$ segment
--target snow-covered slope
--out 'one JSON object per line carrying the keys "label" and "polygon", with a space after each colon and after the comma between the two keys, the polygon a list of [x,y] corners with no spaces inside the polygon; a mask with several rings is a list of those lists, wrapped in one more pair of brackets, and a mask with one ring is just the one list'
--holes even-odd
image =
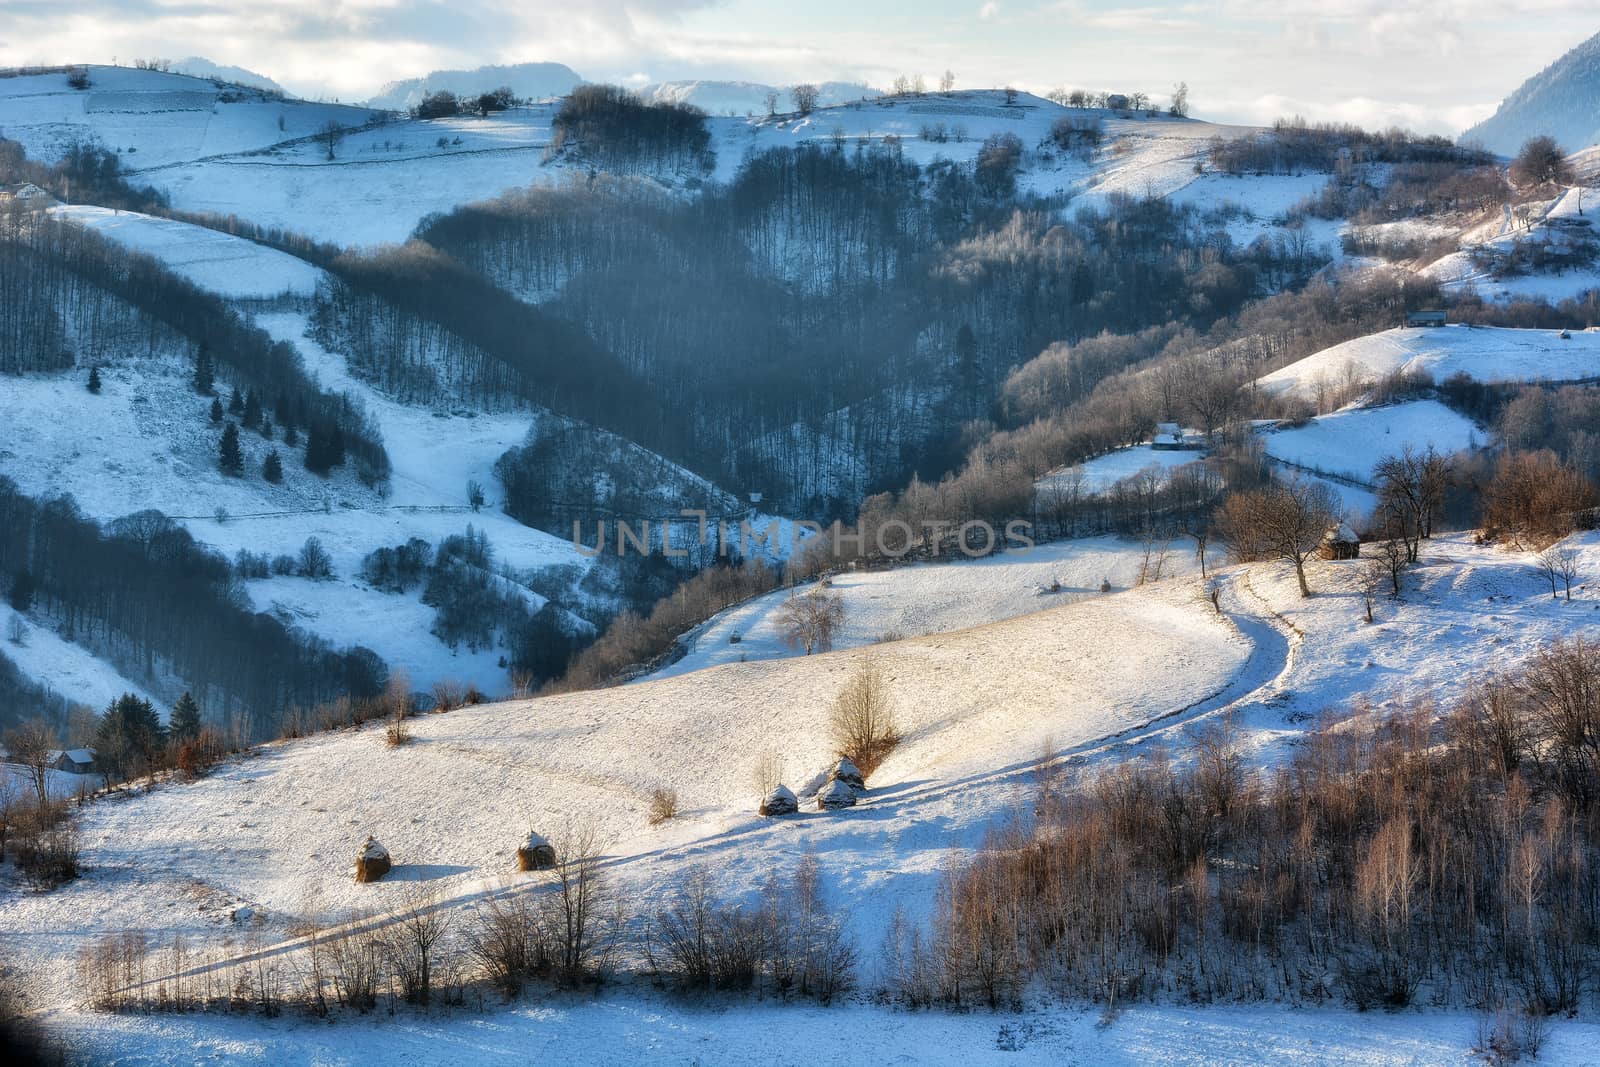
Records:
{"label": "snow-covered slope", "polygon": [[[87,649],[24,617],[25,637],[21,643],[0,638],[0,655],[11,662],[22,675],[50,689],[67,700],[85,704],[98,711],[120,695],[131,692],[160,705],[141,685],[126,678],[107,662],[97,658]],[[0,600],[0,634],[7,634],[12,618],[19,613]]]}
{"label": "snow-covered slope", "polygon": [[[138,926],[160,940],[177,929],[214,944],[228,907],[197,910],[197,901],[247,904],[260,915],[269,941],[285,936],[313,895],[328,909],[390,908],[419,880],[453,903],[468,903],[512,874],[514,848],[530,826],[554,836],[575,819],[595,820],[607,842],[608,865],[637,904],[652,900],[669,877],[698,862],[725,868],[729,890],[744,891],[814,850],[839,882],[863,945],[875,944],[896,903],[923,914],[951,855],[977,847],[985,828],[1030,793],[1027,770],[1046,737],[1068,750],[1187,708],[1192,715],[1258,686],[1281,667],[1281,648],[1259,652],[1235,625],[1213,612],[1195,583],[1169,582],[965,631],[853,651],[719,667],[639,685],[464,709],[415,719],[411,744],[389,748],[379,726],[268,746],[194,784],[88,807],[82,817],[85,876],[46,897],[14,900],[0,911],[0,938],[24,928],[52,932],[17,943],[32,965],[71,954],[80,938],[98,931]],[[767,820],[755,816],[748,771],[756,754],[770,747],[783,761],[786,782],[803,796],[818,785],[831,758],[824,710],[858,661],[874,655],[893,687],[905,740],[873,778],[867,799],[852,811]],[[397,868],[384,882],[359,887],[347,875],[353,851],[370,832],[389,848]],[[656,829],[645,819],[650,790],[661,783],[677,789],[681,816]],[[70,975],[56,975],[56,996],[69,996]]]}
{"label": "snow-covered slope", "polygon": [[1573,48],[1523,84],[1503,100],[1495,114],[1462,133],[1462,142],[1480,142],[1494,152],[1508,156],[1516,153],[1527,138],[1548,133],[1571,152],[1600,142],[1600,33]]}
{"label": "snow-covered slope", "polygon": [[[555,104],[520,107],[490,116],[423,121],[404,119],[367,127],[376,113],[348,107],[248,98],[224,103],[211,81],[155,72],[92,67],[93,87],[86,93],[72,91],[62,74],[0,80],[0,126],[38,158],[53,159],[70,143],[92,138],[120,151],[133,180],[165,191],[176,208],[235,216],[335,243],[365,245],[405,240],[423,217],[526,185],[574,180],[575,173],[565,158],[546,160]],[[897,138],[908,157],[924,164],[938,158],[971,162],[990,134],[1014,133],[1025,147],[1019,185],[1041,193],[1076,191],[1084,204],[1098,204],[1113,193],[1166,195],[1190,184],[1213,139],[1254,131],[1185,119],[1125,116],[1111,111],[1070,110],[1031,95],[979,90],[844,103],[799,115],[708,118],[718,180],[730,179],[748,152],[809,141],[861,143]],[[1052,122],[1068,114],[1103,124],[1106,141],[1092,159],[1063,155],[1048,142]],[[326,146],[310,137],[330,120],[350,129],[329,160]]]}
{"label": "snow-covered slope", "polygon": [[1445,455],[1482,445],[1485,435],[1468,419],[1435,400],[1422,400],[1369,408],[1349,408],[1313,419],[1302,426],[1267,432],[1262,437],[1266,453],[1274,459],[1309,471],[1370,485],[1374,466],[1386,456],[1401,454],[1408,447],[1420,452],[1431,446]]}
{"label": "snow-covered slope", "polygon": [[1575,332],[1565,339],[1556,331],[1455,326],[1440,328],[1397,328],[1338,344],[1262,377],[1257,386],[1268,394],[1292,394],[1309,399],[1349,381],[1375,381],[1396,372],[1427,371],[1438,383],[1460,373],[1482,382],[1569,381],[1600,378],[1600,332]]}
{"label": "snow-covered slope", "polygon": [[[1378,709],[1421,696],[1444,709],[1481,670],[1512,667],[1543,641],[1591,627],[1599,601],[1586,587],[1570,602],[1552,600],[1525,555],[1475,545],[1466,537],[1427,541],[1404,600],[1379,602],[1376,629],[1361,624],[1360,561],[1310,563],[1313,599],[1299,598],[1292,567],[1276,562],[1226,570],[1219,579],[1227,619],[1212,614],[1199,582],[1183,578],[958,633],[803,658],[722,666],[634,686],[417,718],[413,743],[390,749],[376,727],[267,746],[199,782],[90,805],[82,813],[85,877],[46,896],[19,896],[0,912],[0,934],[29,934],[8,941],[35,980],[33,1005],[59,1014],[89,1047],[150,1049],[147,1021],[82,1017],[69,962],[84,939],[133,926],[163,943],[173,931],[187,935],[190,953],[249,953],[251,943],[226,915],[247,906],[263,946],[290,945],[298,916],[394,907],[420,881],[447,907],[467,908],[512,876],[511,851],[528,825],[555,833],[572,817],[597,818],[607,835],[606,868],[634,907],[650,908],[673,877],[693,864],[710,866],[724,892],[747,890],[813,852],[867,953],[897,904],[915,916],[926,910],[944,865],[975,845],[985,827],[1028,803],[1032,763],[1045,737],[1075,761],[1123,758],[1182,742],[1193,723],[1228,714],[1252,766],[1275,766],[1320,712],[1365,693]],[[828,756],[820,713],[855,663],[870,653],[890,676],[907,736],[855,810],[771,820],[754,817],[743,770],[768,745],[783,755],[790,785],[814,784]],[[1297,1058],[1315,1046],[1335,1057],[1393,1055],[1427,1060],[1454,1046],[1460,1016],[1428,1016],[1386,1036],[1381,1054],[1353,1038],[1295,1039]],[[530,1025],[575,1025],[572,1005],[513,1007],[491,1017],[461,1057],[485,1056]],[[249,1029],[243,1056],[262,1041],[283,1057],[357,1033],[318,1025],[314,1035],[293,1025]],[[359,887],[346,874],[353,851],[372,832],[390,848],[397,868],[387,881]],[[638,1014],[658,1009],[634,992],[596,1003],[583,1025],[658,1026]],[[1212,1030],[1246,1009],[1226,1009],[1163,1054],[1162,1062],[1234,1047]],[[184,1026],[186,1055],[244,1033],[207,1018],[161,1022],[163,1037]],[[679,790],[681,816],[655,829],[646,824],[647,791],[662,782]],[[1600,534],[1574,540],[1585,573],[1600,569]],[[1272,1058],[1279,1025],[1230,1059]],[[430,1039],[464,1040],[467,1032],[450,1022],[420,1024]],[[736,1063],[743,1045],[711,1044],[696,1055]],[[860,1006],[826,1019],[905,1020]],[[1026,1039],[1048,1043],[1060,1020]],[[1549,1052],[1568,1047],[1560,1030]]]}
{"label": "snow-covered slope", "polygon": [[[793,106],[790,87],[743,81],[686,80],[650,84],[639,91],[640,96],[652,102],[686,103],[700,108],[710,115],[729,116],[758,116],[766,113],[768,93],[776,94],[776,111],[789,111]],[[880,97],[883,93],[863,83],[829,81],[817,84],[817,104],[826,107]]]}
{"label": "snow-covered slope", "polygon": [[73,90],[64,74],[42,74],[0,79],[0,127],[8,138],[21,142],[30,157],[52,163],[71,145],[94,141],[122,155],[125,168],[135,169],[209,157],[252,152],[283,141],[309,137],[331,121],[348,128],[369,122],[376,114],[364,108],[274,98],[271,94],[241,88],[223,92],[209,78],[121,67],[90,66],[87,90]]}
{"label": "snow-covered slope", "polygon": [[[835,649],[856,648],[883,641],[953,631],[1036,612],[1098,594],[1103,581],[1121,590],[1136,584],[1142,567],[1151,579],[1191,574],[1200,569],[1190,541],[1156,544],[1147,560],[1144,545],[1108,537],[1057,542],[1007,551],[977,560],[960,559],[879,570],[851,571],[835,575],[825,593],[838,595],[845,609],[844,621],[834,638]],[[785,643],[778,615],[791,592],[781,589],[719,614],[687,638],[688,653],[650,678],[670,677],[716,665],[797,656],[801,652]],[[799,591],[801,595],[816,591],[811,587]]]}
{"label": "snow-covered slope", "polygon": [[323,272],[297,257],[247,240],[203,227],[153,216],[86,205],[51,207],[51,214],[90,229],[129,249],[156,257],[176,273],[206,289],[228,298],[268,298],[286,295],[304,297],[314,295]]}

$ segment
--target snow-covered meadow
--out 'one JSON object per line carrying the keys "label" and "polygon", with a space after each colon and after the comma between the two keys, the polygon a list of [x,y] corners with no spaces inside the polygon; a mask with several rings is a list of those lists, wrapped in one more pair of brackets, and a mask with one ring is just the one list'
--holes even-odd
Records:
{"label": "snow-covered meadow", "polygon": [[1441,328],[1396,328],[1332,346],[1260,378],[1257,386],[1266,394],[1292,394],[1308,399],[1349,382],[1374,381],[1396,373],[1426,372],[1440,383],[1459,373],[1481,382],[1572,381],[1600,378],[1600,331],[1578,331],[1565,338],[1556,330],[1513,329],[1454,325]]}

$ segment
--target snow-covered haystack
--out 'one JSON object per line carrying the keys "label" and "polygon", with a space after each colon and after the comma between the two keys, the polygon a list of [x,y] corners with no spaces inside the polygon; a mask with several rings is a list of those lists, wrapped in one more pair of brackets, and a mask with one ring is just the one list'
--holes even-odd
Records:
{"label": "snow-covered haystack", "polygon": [[355,862],[355,881],[359,883],[373,882],[379,880],[392,869],[391,857],[387,849],[373,837],[369,835]]}
{"label": "snow-covered haystack", "polygon": [[858,793],[865,791],[864,776],[854,762],[847,756],[841,756],[829,773],[830,779],[843,782]]}
{"label": "snow-covered haystack", "polygon": [[759,806],[758,813],[763,816],[780,816],[796,813],[798,809],[798,802],[794,793],[785,786],[780,783],[768,793]]}
{"label": "snow-covered haystack", "polygon": [[517,862],[519,871],[533,871],[552,869],[556,864],[556,856],[553,846],[541,835],[536,832],[530,831],[525,841],[517,850]]}
{"label": "snow-covered haystack", "polygon": [[1326,532],[1319,547],[1319,557],[1325,560],[1347,560],[1359,558],[1360,553],[1359,537],[1347,522],[1342,521]]}
{"label": "snow-covered haystack", "polygon": [[842,780],[833,778],[817,794],[817,810],[836,810],[857,805],[857,790]]}

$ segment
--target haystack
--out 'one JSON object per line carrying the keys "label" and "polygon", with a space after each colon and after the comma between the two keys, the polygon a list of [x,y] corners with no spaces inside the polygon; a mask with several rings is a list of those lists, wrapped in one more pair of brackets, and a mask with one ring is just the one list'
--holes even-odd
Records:
{"label": "haystack", "polygon": [[1327,531],[1319,547],[1319,557],[1325,560],[1347,560],[1359,558],[1360,550],[1359,537],[1347,523],[1341,522]]}
{"label": "haystack", "polygon": [[551,869],[556,865],[557,859],[552,845],[538,833],[530,831],[524,844],[519,847],[516,854],[519,871],[534,871]]}
{"label": "haystack", "polygon": [[356,860],[355,867],[355,882],[364,883],[377,881],[389,872],[392,866],[390,854],[386,848],[369,835]]}
{"label": "haystack", "polygon": [[857,791],[841,779],[836,778],[830,780],[817,794],[817,810],[835,810],[855,806],[857,802]]}
{"label": "haystack", "polygon": [[841,756],[830,772],[830,778],[843,782],[859,793],[865,790],[864,778],[860,770],[848,756]]}
{"label": "haystack", "polygon": [[758,810],[759,814],[763,816],[778,816],[792,814],[798,812],[798,802],[793,792],[783,785],[779,783],[763,800]]}

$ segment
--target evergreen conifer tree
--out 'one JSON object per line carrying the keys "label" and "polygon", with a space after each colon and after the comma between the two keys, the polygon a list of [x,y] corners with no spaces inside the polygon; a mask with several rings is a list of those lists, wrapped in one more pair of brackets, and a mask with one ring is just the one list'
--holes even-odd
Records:
{"label": "evergreen conifer tree", "polygon": [[203,395],[209,395],[213,393],[215,368],[207,345],[202,342],[196,354],[193,378],[193,386],[197,392]]}
{"label": "evergreen conifer tree", "polygon": [[248,428],[253,428],[257,426],[262,415],[262,411],[259,399],[254,389],[247,391],[243,409],[243,425]]}
{"label": "evergreen conifer tree", "polygon": [[241,392],[237,385],[235,385],[232,392],[228,407],[228,413],[236,415],[241,415],[244,411],[244,400]]}
{"label": "evergreen conifer tree", "polygon": [[233,476],[240,476],[243,471],[243,456],[240,447],[237,425],[229,421],[224,429],[220,444],[219,455],[219,466],[224,473]]}
{"label": "evergreen conifer tree", "polygon": [[272,449],[267,456],[263,464],[263,477],[268,483],[277,484],[282,481],[283,471],[280,456],[276,449]]}
{"label": "evergreen conifer tree", "polygon": [[212,423],[216,424],[222,421],[224,413],[220,398],[213,397],[210,409],[210,418]]}
{"label": "evergreen conifer tree", "polygon": [[87,390],[92,394],[100,394],[102,385],[97,365],[92,367],[87,382]]}
{"label": "evergreen conifer tree", "polygon": [[172,709],[169,722],[169,734],[172,740],[181,744],[195,738],[201,730],[201,719],[199,706],[190,693],[186,691]]}

